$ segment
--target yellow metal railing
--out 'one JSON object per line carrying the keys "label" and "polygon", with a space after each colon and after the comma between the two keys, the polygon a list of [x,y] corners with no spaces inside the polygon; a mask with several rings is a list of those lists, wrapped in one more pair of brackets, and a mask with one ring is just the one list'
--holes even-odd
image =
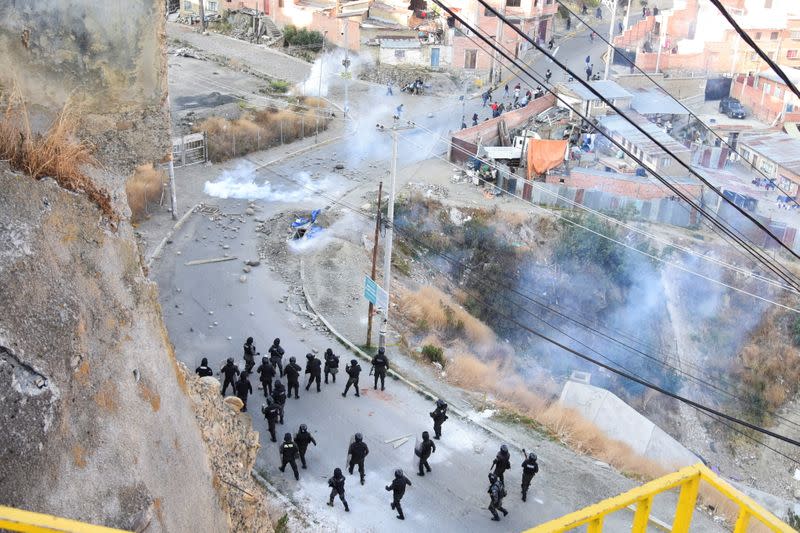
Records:
{"label": "yellow metal railing", "polygon": [[796,533],[793,529],[747,496],[743,494],[724,481],[702,464],[697,464],[659,478],[629,491],[546,523],[527,530],[525,533],[560,533],[586,525],[588,533],[599,533],[603,531],[604,519],[610,514],[631,506],[635,509],[631,533],[646,533],[654,497],[661,493],[679,487],[680,491],[671,532],[676,533],[688,533],[695,506],[701,481],[706,482],[739,507],[739,514],[733,530],[734,533],[745,533],[751,520],[756,520],[772,531],[780,533]]}
{"label": "yellow metal railing", "polygon": [[54,532],[71,533],[129,533],[122,530],[88,524],[73,520],[6,507],[0,505],[0,530],[6,530],[29,533],[50,533]]}

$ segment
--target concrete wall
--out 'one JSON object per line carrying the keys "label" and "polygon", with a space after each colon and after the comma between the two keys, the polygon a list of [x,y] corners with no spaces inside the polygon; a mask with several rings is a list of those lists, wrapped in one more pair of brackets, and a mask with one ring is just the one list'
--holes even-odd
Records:
{"label": "concrete wall", "polygon": [[0,2],[0,82],[5,87],[17,86],[28,102],[31,110],[51,117],[60,110],[69,98],[81,118],[81,134],[99,146],[99,156],[103,163],[122,170],[125,175],[138,163],[163,160],[170,152],[166,66],[164,47],[164,2],[155,0],[136,2],[98,2],[90,0],[17,0],[13,2]]}
{"label": "concrete wall", "polygon": [[786,121],[791,122],[800,121],[800,100],[789,90],[785,84],[762,78],[757,81],[754,76],[739,75],[733,80],[730,95],[738,99],[755,118],[770,124],[784,112],[787,104],[793,104],[793,112],[787,112],[785,117],[779,123]]}
{"label": "concrete wall", "polygon": [[624,442],[632,447],[634,451],[657,462],[670,470],[698,463],[700,459],[648,419],[640,414],[615,395],[604,389],[587,384],[568,380],[561,393],[560,402],[564,405],[576,409],[588,420],[600,427],[610,437]]}
{"label": "concrete wall", "polygon": [[[382,48],[381,46],[379,56],[379,63],[391,65],[406,65],[429,66],[430,59],[425,57],[422,48],[404,49]],[[399,49],[402,53],[403,57],[397,57],[396,52]]]}

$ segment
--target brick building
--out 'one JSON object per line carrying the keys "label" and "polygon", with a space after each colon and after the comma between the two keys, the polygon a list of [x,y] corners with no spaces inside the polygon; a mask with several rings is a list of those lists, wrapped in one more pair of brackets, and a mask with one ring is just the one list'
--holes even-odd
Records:
{"label": "brick building", "polygon": [[[616,195],[643,200],[651,200],[671,197],[675,194],[651,177],[617,173],[585,168],[572,168],[568,175],[553,173],[549,173],[546,177],[546,183],[563,185],[579,189],[600,191]],[[693,197],[698,197],[701,192],[701,186],[696,179],[676,177],[669,177],[670,181],[679,186],[681,190]]]}
{"label": "brick building", "polygon": [[[730,95],[739,99],[748,111],[756,118],[768,124],[800,123],[800,100],[774,72],[767,71],[756,75],[737,75],[732,82]],[[795,85],[800,87],[800,70],[789,68],[783,69]]]}
{"label": "brick building", "polygon": [[742,156],[739,163],[747,168],[754,167],[760,170],[770,179],[774,179],[777,185],[789,195],[795,198],[799,198],[800,180],[800,140],[780,132],[742,134],[739,138],[739,150]]}

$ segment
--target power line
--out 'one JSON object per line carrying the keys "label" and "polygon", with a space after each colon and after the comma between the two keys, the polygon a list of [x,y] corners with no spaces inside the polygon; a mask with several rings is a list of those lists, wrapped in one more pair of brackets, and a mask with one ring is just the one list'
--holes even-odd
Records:
{"label": "power line", "polygon": [[[737,236],[719,220],[710,214],[657,172],[651,171],[653,175],[674,193],[684,200],[733,239],[768,268],[793,287],[798,288],[794,276],[781,265],[775,264],[758,250],[749,246],[743,239]],[[516,61],[467,23],[453,11],[438,0],[434,0],[436,4],[440,6],[485,42],[513,64],[517,65]],[[720,196],[728,203],[772,237],[778,243],[796,257],[800,257],[761,224],[725,197]],[[625,114],[588,84],[579,79],[577,80],[616,112],[628,120]],[[642,160],[625,147],[619,142],[604,134],[608,140],[640,165],[646,167]],[[668,154],[675,156],[671,152],[634,122],[629,123]],[[687,165],[678,159],[675,160],[704,183],[711,187],[704,178],[696,173]],[[551,59],[558,67],[574,76],[570,70],[553,56],[548,54]],[[496,16],[503,17],[483,0],[477,0]],[[505,22],[532,44],[533,41],[512,24]],[[529,76],[535,80],[536,78],[525,69],[521,69]],[[588,121],[580,112],[576,114]],[[534,43],[538,50],[543,51],[541,47]]]}
{"label": "power line", "polygon": [[[649,74],[625,54],[619,55],[633,68],[641,73],[654,85],[660,89],[685,110],[686,110],[689,116],[693,118],[705,127],[707,132],[709,132],[732,151],[743,158],[743,154],[739,151],[722,136],[711,128],[694,113],[679,99],[674,96],[661,85]],[[615,45],[598,32],[594,32],[594,28],[574,11],[562,0],[555,0],[558,3],[580,22],[595,33],[602,41],[616,49]],[[772,181],[766,173],[753,164],[748,162],[750,169],[756,172],[766,179]],[[796,205],[800,205],[796,199],[775,182],[775,187],[786,196],[790,198]]]}
{"label": "power line", "polygon": [[[544,334],[533,329],[494,307],[472,294],[467,289],[462,289],[471,296],[473,300],[489,311],[533,335],[577,357],[645,387],[682,402],[704,412],[711,414],[752,430],[772,437],[784,442],[800,447],[800,442],[767,429],[735,417],[670,391],[637,376],[630,372],[613,367],[561,343]],[[334,198],[323,192],[270,169],[265,169],[278,177],[294,183],[332,201],[332,202],[346,207],[356,213],[371,219],[371,215],[349,205],[345,202]],[[396,225],[391,229],[397,229]]]}

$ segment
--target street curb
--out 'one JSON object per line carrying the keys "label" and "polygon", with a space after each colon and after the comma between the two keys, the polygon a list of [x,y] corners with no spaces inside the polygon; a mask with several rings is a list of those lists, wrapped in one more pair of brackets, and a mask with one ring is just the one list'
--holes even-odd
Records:
{"label": "street curb", "polygon": [[149,270],[152,265],[153,261],[159,257],[166,243],[174,234],[186,221],[189,217],[201,204],[196,204],[185,213],[176,223],[163,239],[159,243],[146,261],[146,266]]}
{"label": "street curb", "polygon": [[[304,261],[301,257],[300,264],[300,274],[303,293],[310,310],[325,326],[334,336],[352,352],[367,362],[371,362],[371,357],[364,352],[332,326],[329,321],[316,310],[315,306],[306,289],[304,266]],[[448,401],[448,412],[453,413],[464,421],[473,425],[498,438],[505,443],[521,452],[523,448],[509,439],[507,435],[472,418],[465,412],[455,406],[453,402]],[[391,368],[387,370],[388,375],[400,381],[413,390],[430,400],[435,400],[441,397],[425,387],[411,380]]]}

